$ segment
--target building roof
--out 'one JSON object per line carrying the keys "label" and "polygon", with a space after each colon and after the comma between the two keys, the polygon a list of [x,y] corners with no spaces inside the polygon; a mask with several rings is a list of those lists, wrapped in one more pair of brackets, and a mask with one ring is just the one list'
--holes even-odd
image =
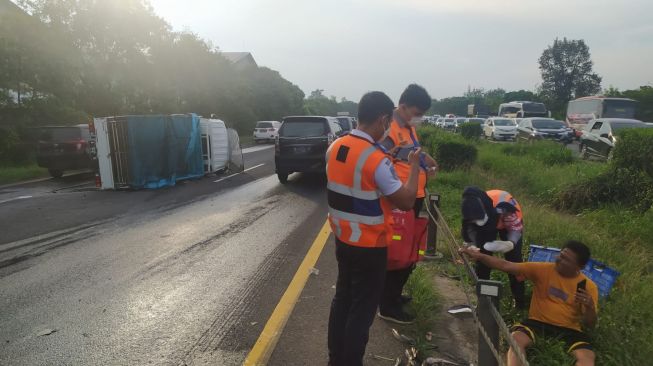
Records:
{"label": "building roof", "polygon": [[250,52],[222,52],[221,55],[231,62],[236,65],[246,65],[248,64],[252,66],[258,67],[255,60]]}

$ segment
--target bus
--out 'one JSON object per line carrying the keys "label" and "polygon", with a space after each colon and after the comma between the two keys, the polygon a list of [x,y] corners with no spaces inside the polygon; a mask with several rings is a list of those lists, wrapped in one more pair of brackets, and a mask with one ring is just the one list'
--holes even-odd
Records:
{"label": "bus", "polygon": [[500,103],[498,115],[499,117],[514,118],[543,117],[550,117],[550,113],[543,103],[527,101],[515,101],[501,104]]}
{"label": "bus", "polygon": [[592,96],[575,99],[569,102],[567,107],[566,120],[567,125],[575,131],[576,137],[579,137],[583,129],[590,120],[602,118],[616,118],[635,119],[635,114],[637,101],[626,98],[616,98],[600,96]]}

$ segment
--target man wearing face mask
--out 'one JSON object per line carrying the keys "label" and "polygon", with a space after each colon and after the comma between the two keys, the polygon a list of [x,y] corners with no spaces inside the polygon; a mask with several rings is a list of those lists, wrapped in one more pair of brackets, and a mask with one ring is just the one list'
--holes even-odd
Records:
{"label": "man wearing face mask", "polygon": [[[503,253],[506,260],[515,263],[522,263],[522,247],[523,225],[522,207],[508,192],[500,190],[491,190],[486,192],[476,187],[466,187],[463,193],[461,209],[462,217],[462,236],[464,241],[478,247],[483,254]],[[513,275],[509,275],[511,291],[517,308],[526,309],[525,292],[525,284]],[[480,279],[488,279],[490,275],[490,268],[480,261],[476,266],[476,273]],[[496,241],[498,235],[500,240]]]}
{"label": "man wearing face mask", "polygon": [[385,151],[378,143],[389,128],[394,107],[392,100],[382,92],[371,92],[364,95],[359,103],[358,112],[359,123],[356,129],[333,142],[326,154],[327,166],[327,187],[330,224],[335,237],[335,248],[338,265],[338,275],[335,294],[331,306],[328,332],[329,366],[357,366],[362,364],[369,332],[384,284],[387,260],[387,246],[391,241],[392,206],[407,211],[414,207],[419,169],[419,149],[409,154],[408,159],[410,169],[407,181],[403,183],[398,179],[393,166]]}
{"label": "man wearing face mask", "polygon": [[[381,143],[387,150],[392,152],[393,160],[397,174],[402,182],[406,182],[408,178],[410,169],[407,158],[411,152],[420,147],[415,127],[420,124],[425,113],[431,106],[432,99],[424,88],[416,84],[411,84],[405,89],[400,98],[398,107],[394,111],[389,133]],[[403,288],[414,268],[414,264],[406,268],[387,272],[384,291],[379,308],[379,317],[400,324],[407,324],[412,322],[413,318],[403,310],[402,305],[410,301],[409,297],[402,296]],[[417,218],[422,208],[424,201],[427,176],[436,172],[437,165],[434,159],[422,150],[420,154],[420,166],[417,197],[413,210]]]}

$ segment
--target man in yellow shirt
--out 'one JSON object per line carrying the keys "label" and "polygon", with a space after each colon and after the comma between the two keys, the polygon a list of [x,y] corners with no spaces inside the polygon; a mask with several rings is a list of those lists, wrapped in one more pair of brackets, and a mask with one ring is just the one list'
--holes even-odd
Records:
{"label": "man in yellow shirt", "polygon": [[[585,276],[581,271],[590,259],[590,249],[579,241],[568,241],[563,247],[555,263],[537,262],[515,263],[485,254],[474,248],[467,248],[460,250],[473,259],[495,269],[533,281],[533,290],[528,319],[513,326],[512,336],[523,352],[530,346],[538,335],[558,338],[564,341],[569,352],[575,357],[577,366],[593,366],[596,359],[588,336],[582,328],[593,328],[597,322],[598,300],[598,289],[595,283]],[[518,366],[520,363],[511,347],[508,353],[508,366]]]}

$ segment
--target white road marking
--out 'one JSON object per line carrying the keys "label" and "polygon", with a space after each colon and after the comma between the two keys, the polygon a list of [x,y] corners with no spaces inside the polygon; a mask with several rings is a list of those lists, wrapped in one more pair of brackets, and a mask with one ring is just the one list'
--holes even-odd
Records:
{"label": "white road marking", "polygon": [[0,200],[0,204],[1,204],[13,201],[19,200],[32,198],[34,196],[28,195],[30,196],[20,196],[13,198],[1,201]]}
{"label": "white road marking", "polygon": [[274,145],[266,145],[264,146],[256,146],[243,149],[242,148],[242,153],[245,154],[251,153],[263,150],[270,149],[274,148]]}
{"label": "white road marking", "polygon": [[224,180],[228,179],[232,177],[243,173],[254,169],[264,165],[266,164],[264,163],[257,165],[246,169],[242,172],[236,173],[220,179],[214,181],[215,183],[220,182]]}

